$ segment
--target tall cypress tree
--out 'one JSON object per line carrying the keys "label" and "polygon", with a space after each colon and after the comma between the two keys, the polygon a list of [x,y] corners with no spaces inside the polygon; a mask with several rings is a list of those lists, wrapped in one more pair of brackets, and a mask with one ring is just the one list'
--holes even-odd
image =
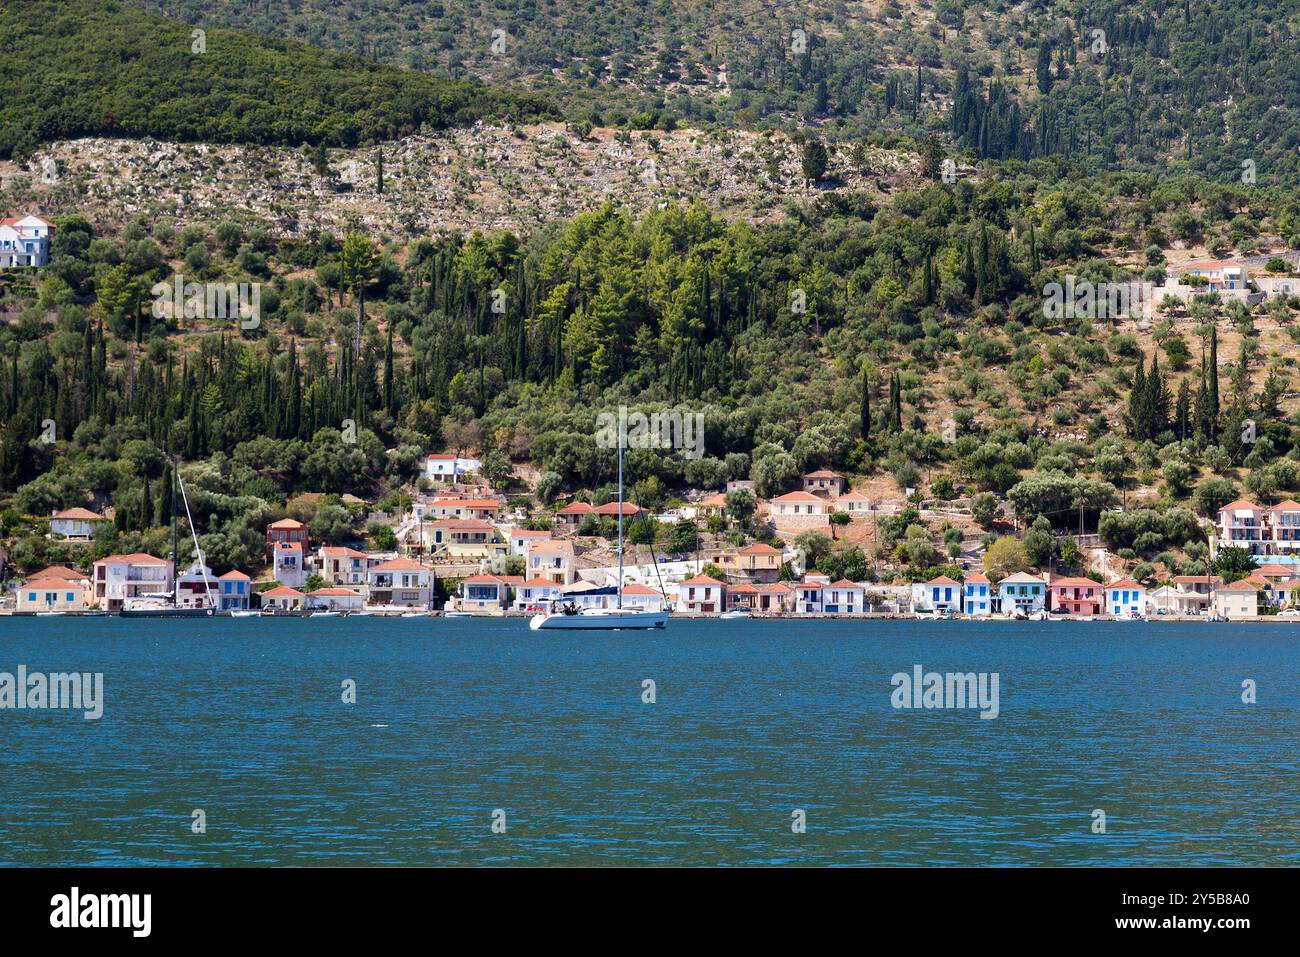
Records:
{"label": "tall cypress tree", "polygon": [[868,369],[864,366],[862,373],[860,410],[860,429],[863,440],[870,440],[870,398]]}
{"label": "tall cypress tree", "polygon": [[1140,355],[1134,375],[1134,379],[1129,398],[1129,408],[1130,432],[1133,437],[1140,440],[1144,437],[1144,428],[1147,418],[1147,406],[1148,394],[1145,375],[1145,355]]}
{"label": "tall cypress tree", "polygon": [[1207,431],[1211,441],[1217,440],[1220,409],[1220,398],[1218,381],[1217,344],[1217,327],[1212,326],[1210,333],[1210,352],[1207,385],[1207,404],[1208,414]]}
{"label": "tall cypress tree", "polygon": [[1175,409],[1175,426],[1180,441],[1186,441],[1190,436],[1190,427],[1191,407],[1189,389],[1187,378],[1183,377],[1180,383]]}

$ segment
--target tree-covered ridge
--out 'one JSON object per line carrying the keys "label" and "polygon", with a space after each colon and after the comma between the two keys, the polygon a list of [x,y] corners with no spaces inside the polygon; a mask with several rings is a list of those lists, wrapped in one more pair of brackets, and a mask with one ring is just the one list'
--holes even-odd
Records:
{"label": "tree-covered ridge", "polygon": [[[1300,141],[1300,10],[1262,0],[1036,0],[1032,3],[889,0],[882,4],[849,5],[822,0],[797,5],[741,0],[724,8],[679,0],[649,6],[636,0],[576,1],[446,0],[424,5],[388,0],[322,5],[285,0],[135,0],[195,23],[223,23],[296,39],[422,70],[443,70],[498,82],[523,82],[561,102],[570,118],[632,127],[662,124],[821,127],[829,137],[855,139],[886,129],[920,138],[933,131],[954,137],[958,145],[989,157],[1060,155],[1084,157],[1098,169],[1182,167],[1217,177],[1239,178],[1245,160],[1254,160],[1258,177],[1290,181],[1300,170],[1295,147]],[[504,49],[492,47],[495,30],[505,31]]]}
{"label": "tree-covered ridge", "polygon": [[296,146],[305,143],[347,146],[391,139],[419,130],[489,118],[549,116],[550,109],[538,96],[489,89],[476,82],[406,72],[346,54],[225,29],[205,28],[200,53],[191,27],[109,0],[9,0],[0,9],[0,46],[11,58],[0,78],[0,157],[26,153],[39,143],[97,134],[181,141],[269,143]]}
{"label": "tree-covered ridge", "polygon": [[[992,178],[901,193],[883,207],[833,194],[784,223],[758,227],[725,221],[696,204],[634,216],[611,205],[524,237],[509,233],[377,243],[362,234],[285,238],[230,222],[179,229],[143,217],[109,238],[75,217],[60,220],[53,263],[38,274],[9,274],[1,285],[0,490],[11,504],[2,521],[12,535],[57,508],[92,502],[117,509],[116,549],[156,534],[166,450],[191,463],[205,548],[233,563],[258,551],[257,522],[299,491],[392,497],[413,480],[423,451],[472,448],[504,482],[514,461],[544,472],[546,493],[608,484],[614,462],[597,441],[596,414],[621,404],[703,412],[706,456],[696,461],[637,448],[627,458],[636,496],[652,506],[688,488],[717,489],[726,478],[752,478],[763,497],[788,490],[801,470],[830,466],[884,490],[966,503],[986,528],[1001,514],[1095,526],[1119,502],[1207,513],[1245,489],[1263,499],[1300,490],[1294,381],[1297,301],[1163,303],[1150,329],[1125,320],[1049,316],[1040,291],[1069,272],[1093,282],[1127,277],[1101,249],[1145,250],[1144,279],[1156,282],[1177,235],[1219,234],[1243,247],[1269,233],[1300,241],[1300,200],[1280,190],[1121,174],[1080,178],[1045,162],[1006,165]],[[192,281],[261,281],[262,322],[257,329],[152,316],[149,289],[179,271]],[[1106,519],[1103,534],[1133,540],[1139,553],[1180,545],[1164,521]],[[919,538],[914,544],[918,574],[928,567]],[[1247,418],[1257,441],[1236,441]]]}

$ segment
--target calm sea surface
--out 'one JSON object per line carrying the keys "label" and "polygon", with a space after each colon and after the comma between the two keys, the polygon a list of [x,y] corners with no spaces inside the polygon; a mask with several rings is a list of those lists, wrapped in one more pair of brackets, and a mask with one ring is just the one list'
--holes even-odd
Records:
{"label": "calm sea surface", "polygon": [[[898,622],[672,621],[665,633],[534,634],[524,620],[396,619],[157,621],[0,617],[0,670],[104,672],[104,716],[93,722],[72,711],[0,711],[0,864],[114,865],[607,864],[997,865],[1002,864],[1300,864],[1300,625]],[[890,676],[919,664],[927,671],[999,673],[1000,716],[982,721],[977,710],[895,710]],[[1256,681],[1258,703],[1242,703],[1244,679]],[[205,812],[207,834],[191,833],[193,810]],[[806,833],[791,832],[794,810],[806,811]],[[356,704],[341,702],[347,679],[356,682]],[[1106,834],[1092,833],[1097,809],[1106,814]],[[643,703],[644,680],[653,679],[656,702]],[[504,812],[505,833],[492,832],[497,810]]]}

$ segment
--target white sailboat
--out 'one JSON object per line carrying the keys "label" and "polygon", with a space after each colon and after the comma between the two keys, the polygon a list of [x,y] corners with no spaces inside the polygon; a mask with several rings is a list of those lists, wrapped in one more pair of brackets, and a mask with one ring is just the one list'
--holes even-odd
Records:
{"label": "white sailboat", "polygon": [[656,611],[623,605],[623,454],[624,436],[620,425],[618,456],[618,577],[615,589],[616,608],[591,608],[579,609],[573,602],[562,597],[552,600],[550,611],[534,615],[530,620],[530,630],[637,630],[662,629],[666,627],[668,616],[666,611]]}
{"label": "white sailboat", "polygon": [[172,590],[125,600],[119,612],[119,616],[148,618],[216,617],[216,600],[213,594],[206,564],[193,523],[186,491],[174,458],[172,462],[173,478],[172,503],[172,545],[173,563],[178,552],[176,531],[175,498],[178,487],[181,495],[197,558],[195,566],[203,577],[206,603],[190,607],[179,607],[179,582],[174,569]]}

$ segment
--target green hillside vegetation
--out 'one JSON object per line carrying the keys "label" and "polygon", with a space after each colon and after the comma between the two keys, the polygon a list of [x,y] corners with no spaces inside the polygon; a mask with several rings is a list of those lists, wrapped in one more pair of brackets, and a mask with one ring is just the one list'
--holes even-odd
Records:
{"label": "green hillside vegetation", "polygon": [[[34,533],[54,507],[112,503],[118,519],[95,549],[128,550],[158,540],[167,506],[166,453],[184,458],[206,553],[219,570],[257,560],[261,524],[298,492],[354,493],[391,504],[413,481],[425,450],[477,449],[501,484],[523,462],[542,470],[541,502],[566,491],[609,488],[613,453],[596,445],[596,414],[620,404],[704,413],[707,455],[699,460],[633,449],[627,467],[637,498],[654,506],[687,488],[716,489],[728,478],[752,478],[763,497],[789,490],[800,471],[827,466],[921,499],[966,503],[987,530],[1013,517],[1039,534],[1025,546],[1053,553],[1053,526],[1099,528],[1126,556],[1178,569],[1198,566],[1196,520],[1243,491],[1265,498],[1300,489],[1294,381],[1297,300],[1227,306],[1206,295],[1187,307],[1167,305],[1153,329],[1138,334],[1130,321],[1046,318],[1038,291],[1068,271],[1093,280],[1125,278],[1102,252],[1148,247],[1145,277],[1156,281],[1174,225],[1248,242],[1258,234],[1300,235],[1300,204],[1293,193],[1115,173],[1083,178],[1053,164],[1009,165],[988,180],[900,193],[883,208],[837,194],[774,226],[728,223],[698,205],[656,211],[639,220],[613,205],[522,237],[507,233],[396,243],[355,235],[285,239],[229,222],[178,229],[143,219],[108,237],[75,216],[60,222],[53,265],[36,276],[10,273],[0,292],[8,320],[0,330],[0,483],[14,559],[24,566],[58,556],[59,546]],[[178,270],[193,280],[262,281],[262,325],[243,332],[229,321],[153,319],[149,288]],[[938,561],[927,531],[909,514],[881,525],[877,554],[919,578]],[[356,517],[333,501],[312,528],[326,542],[357,534]],[[1246,418],[1256,421],[1257,442],[1238,441]],[[638,529],[667,545],[672,529]],[[55,423],[55,442],[42,441],[45,419]],[[1105,511],[1125,501],[1131,513],[1115,518]],[[342,439],[349,418],[358,430],[354,444]]]}
{"label": "green hillside vegetation", "polygon": [[[414,69],[526,84],[558,100],[572,120],[642,129],[673,124],[820,127],[829,138],[859,139],[883,130],[921,139],[933,131],[987,158],[1069,155],[1098,168],[1184,169],[1236,181],[1250,159],[1260,181],[1293,182],[1300,169],[1300,10],[1265,0],[1037,0],[1031,3],[898,0],[852,5],[823,0],[787,6],[744,0],[721,7],[692,0],[578,2],[574,0],[448,0],[418,5],[399,0],[368,0],[360,17],[354,3],[306,4],[291,0],[136,0],[139,5],[196,23],[222,24],[293,38]],[[492,49],[495,30],[505,31],[505,49]]]}
{"label": "green hillside vegetation", "polygon": [[0,9],[0,48],[21,56],[22,68],[15,65],[0,74],[0,157],[25,154],[42,142],[85,136],[117,136],[228,143],[359,145],[394,138],[420,130],[490,118],[528,118],[553,115],[546,103],[536,95],[489,89],[474,81],[455,81],[380,65],[349,54],[328,52],[302,44],[216,28],[206,29],[206,52],[196,53],[190,27],[110,0],[8,0]]}

